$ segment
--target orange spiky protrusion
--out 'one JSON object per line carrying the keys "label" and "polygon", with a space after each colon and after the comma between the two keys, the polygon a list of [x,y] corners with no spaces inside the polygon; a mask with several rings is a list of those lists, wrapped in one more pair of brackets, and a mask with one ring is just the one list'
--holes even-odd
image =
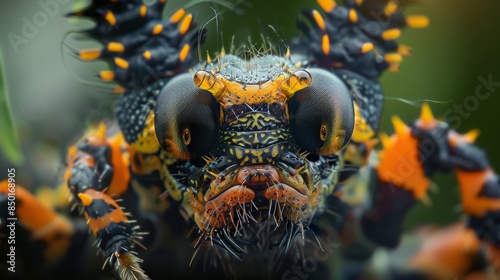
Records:
{"label": "orange spiky protrusion", "polygon": [[153,28],[152,33],[153,35],[157,35],[161,33],[163,30],[163,26],[162,24],[158,24]]}
{"label": "orange spiky protrusion", "polygon": [[419,120],[425,123],[429,123],[430,122],[435,121],[435,119],[431,109],[428,103],[426,102],[422,104],[422,106]]}
{"label": "orange spiky protrusion", "polygon": [[181,50],[179,54],[179,60],[182,62],[184,62],[188,55],[189,54],[190,46],[189,44],[185,44]]}
{"label": "orange spiky protrusion", "polygon": [[333,0],[317,0],[317,2],[325,12],[329,12],[333,10],[337,5],[335,1]]}
{"label": "orange spiky protrusion", "polygon": [[406,23],[408,27],[413,28],[424,28],[428,26],[430,22],[429,18],[425,16],[421,15],[408,15],[410,16],[406,16]]}
{"label": "orange spiky protrusion", "polygon": [[191,25],[193,19],[193,15],[192,14],[188,14],[183,20],[180,25],[179,27],[179,31],[181,35],[182,35],[186,34],[188,30]]}
{"label": "orange spiky protrusion", "polygon": [[113,88],[113,93],[116,94],[121,94],[125,92],[125,88],[121,86],[117,86]]}
{"label": "orange spiky protrusion", "polygon": [[325,31],[325,22],[323,18],[320,13],[316,10],[313,10],[312,13],[314,19],[316,23],[321,30]]}
{"label": "orange spiky protrusion", "polygon": [[402,135],[406,133],[410,130],[408,126],[397,116],[393,116],[391,119],[394,129],[397,135]]}
{"label": "orange spiky protrusion", "polygon": [[412,192],[415,198],[427,203],[426,194],[430,184],[430,180],[426,176],[423,168],[418,156],[418,139],[412,135],[410,128],[397,116],[392,116],[392,121],[396,134],[391,137],[389,142],[382,134],[380,138],[384,146],[383,155],[379,164],[376,168],[379,178],[383,181],[391,184],[395,186]]}
{"label": "orange spiky protrusion", "polygon": [[439,122],[436,120],[428,103],[426,102],[425,101],[422,105],[421,109],[420,116],[416,123],[416,126],[421,129],[428,130],[433,129],[437,127]]}
{"label": "orange spiky protrusion", "polygon": [[382,144],[384,149],[389,149],[392,145],[392,141],[388,134],[384,132],[380,132],[379,134],[379,138]]}
{"label": "orange spiky protrusion", "polygon": [[113,81],[114,79],[114,75],[113,71],[105,70],[106,71],[102,71],[99,73],[99,77],[104,81]]}
{"label": "orange spiky protrusion", "polygon": [[125,49],[124,45],[118,42],[109,42],[107,46],[108,51],[113,52],[124,52],[125,50]]}
{"label": "orange spiky protrusion", "polygon": [[151,52],[147,50],[143,52],[143,57],[147,59],[148,60],[152,59],[151,58]]}
{"label": "orange spiky protrusion", "polygon": [[393,14],[397,11],[398,7],[399,7],[398,4],[399,1],[390,0],[387,4],[384,10],[384,14],[388,16],[392,15]]}
{"label": "orange spiky protrusion", "polygon": [[185,10],[181,8],[181,9],[178,10],[169,18],[170,22],[174,23],[178,23],[182,18],[185,14]]}
{"label": "orange spiky protrusion", "polygon": [[402,62],[403,58],[400,54],[396,53],[389,53],[384,56],[384,59],[387,63],[392,64],[396,64]]}
{"label": "orange spiky protrusion", "polygon": [[410,56],[412,52],[412,49],[408,46],[399,44],[397,52],[401,55],[404,56]]}
{"label": "orange spiky protrusion", "polygon": [[98,49],[88,49],[86,50],[81,50],[79,53],[79,55],[80,59],[85,60],[94,60],[99,58],[101,54],[101,51]]}
{"label": "orange spiky protrusion", "polygon": [[330,52],[330,43],[329,38],[327,34],[324,34],[322,38],[322,50],[324,55],[327,56]]}
{"label": "orange spiky protrusion", "polygon": [[468,143],[474,143],[477,138],[480,134],[480,130],[478,129],[473,129],[468,132],[464,134],[464,137]]}
{"label": "orange spiky protrusion", "polygon": [[142,17],[146,16],[147,12],[147,7],[144,3],[143,5],[141,5],[139,12],[141,17]]}
{"label": "orange spiky protrusion", "polygon": [[113,13],[114,12],[108,11],[105,16],[105,19],[111,26],[115,26],[116,24],[116,19]]}
{"label": "orange spiky protrusion", "polygon": [[357,23],[358,21],[358,17],[357,13],[355,9],[351,9],[349,12],[349,19],[351,23]]}
{"label": "orange spiky protrusion", "polygon": [[116,66],[117,66],[123,69],[128,69],[129,65],[129,64],[126,60],[122,58],[116,57],[114,60]]}
{"label": "orange spiky protrusion", "polygon": [[363,53],[363,54],[368,52],[374,49],[374,47],[373,43],[369,42],[365,43],[364,43],[361,48],[361,53]]}
{"label": "orange spiky protrusion", "polygon": [[396,39],[400,37],[401,35],[401,30],[397,28],[392,28],[394,29],[389,29],[383,32],[381,35],[382,38],[387,41]]}
{"label": "orange spiky protrusion", "polygon": [[92,197],[88,195],[83,193],[79,193],[78,196],[83,206],[88,206],[92,204],[93,200],[93,198]]}

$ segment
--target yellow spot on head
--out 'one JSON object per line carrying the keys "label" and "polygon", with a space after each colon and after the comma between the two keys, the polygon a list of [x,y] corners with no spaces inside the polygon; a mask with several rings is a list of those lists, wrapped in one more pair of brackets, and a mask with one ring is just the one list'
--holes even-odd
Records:
{"label": "yellow spot on head", "polygon": [[351,23],[357,23],[358,19],[358,17],[357,13],[355,9],[351,9],[349,12],[349,19]]}
{"label": "yellow spot on head", "polygon": [[318,3],[325,12],[329,12],[333,10],[336,6],[337,5],[335,1],[333,0],[317,0]]}
{"label": "yellow spot on head", "polygon": [[181,50],[181,52],[179,54],[179,60],[182,62],[184,62],[188,55],[189,54],[190,46],[189,44],[185,44]]}
{"label": "yellow spot on head", "polygon": [[406,17],[406,22],[408,27],[413,28],[424,28],[428,26],[430,22],[428,17],[421,15],[410,15]]}
{"label": "yellow spot on head", "polygon": [[123,45],[123,44],[116,42],[110,42],[109,44],[108,42],[107,49],[111,52],[124,52],[125,48]]}
{"label": "yellow spot on head", "polygon": [[114,15],[111,11],[108,11],[105,16],[105,20],[112,26],[115,26],[116,24],[116,19]]}
{"label": "yellow spot on head", "polygon": [[324,34],[322,38],[322,50],[324,55],[327,56],[329,54],[330,50],[330,45],[329,38],[327,34]]}
{"label": "yellow spot on head", "polygon": [[112,81],[114,79],[114,75],[113,71],[105,70],[106,71],[101,71],[99,75],[102,80],[107,81]]}
{"label": "yellow spot on head", "polygon": [[361,5],[363,2],[363,0],[356,0],[356,4],[359,5]]}
{"label": "yellow spot on head", "polygon": [[161,33],[163,29],[163,25],[162,24],[158,24],[153,28],[152,33],[153,35],[157,35]]}
{"label": "yellow spot on head", "polygon": [[93,200],[93,198],[92,197],[88,195],[83,193],[79,193],[78,196],[83,206],[88,206],[92,204]]}
{"label": "yellow spot on head", "polygon": [[179,28],[179,31],[181,35],[187,34],[186,33],[191,25],[193,17],[193,15],[192,14],[188,14],[183,20]]}
{"label": "yellow spot on head", "polygon": [[169,18],[170,22],[174,23],[178,23],[181,20],[185,13],[185,10],[181,8],[181,9],[178,10]]}
{"label": "yellow spot on head", "polygon": [[383,32],[381,36],[382,36],[383,39],[387,41],[396,39],[400,37],[401,33],[400,29],[394,28],[393,29],[389,29]]}
{"label": "yellow spot on head", "polygon": [[101,54],[100,50],[96,49],[89,49],[87,50],[83,50],[79,52],[79,55],[80,59],[85,60],[94,60],[98,58],[99,58],[100,54]]}
{"label": "yellow spot on head", "polygon": [[364,43],[361,48],[361,53],[366,53],[374,49],[374,45],[370,42],[366,42],[368,43]]}
{"label": "yellow spot on head", "polygon": [[143,52],[143,57],[147,59],[148,60],[152,59],[151,58],[151,53],[147,50]]}
{"label": "yellow spot on head", "polygon": [[118,57],[114,59],[115,64],[119,67],[123,69],[128,69],[129,65],[129,63],[124,59]]}
{"label": "yellow spot on head", "polygon": [[325,31],[325,22],[321,15],[317,10],[313,10],[312,13],[314,19],[319,28],[323,31]]}

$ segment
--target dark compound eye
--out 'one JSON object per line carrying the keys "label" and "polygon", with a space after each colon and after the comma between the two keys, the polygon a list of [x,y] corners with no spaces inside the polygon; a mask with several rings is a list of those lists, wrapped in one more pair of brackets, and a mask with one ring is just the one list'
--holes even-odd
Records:
{"label": "dark compound eye", "polygon": [[291,127],[292,134],[297,143],[304,149],[312,153],[323,155],[333,154],[341,149],[350,141],[354,127],[354,109],[352,101],[347,88],[343,82],[335,75],[325,70],[312,68],[307,70],[312,75],[312,83],[304,89],[297,91],[289,103]]}
{"label": "dark compound eye", "polygon": [[193,74],[187,73],[178,76],[172,79],[162,90],[157,100],[155,112],[155,129],[156,135],[162,147],[179,159],[187,160],[199,157],[210,152],[214,145],[217,139],[219,127],[219,105],[210,93],[197,87],[193,82]]}

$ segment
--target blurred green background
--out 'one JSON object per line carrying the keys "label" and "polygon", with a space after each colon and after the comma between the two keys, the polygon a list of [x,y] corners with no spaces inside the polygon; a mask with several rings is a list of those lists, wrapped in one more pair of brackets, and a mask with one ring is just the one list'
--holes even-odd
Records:
{"label": "blurred green background", "polygon": [[[112,104],[116,97],[98,85],[103,85],[94,77],[98,70],[107,68],[104,63],[85,63],[76,61],[67,48],[63,48],[63,40],[74,47],[82,48],[96,45],[88,42],[77,42],[74,34],[67,33],[78,28],[91,26],[90,22],[78,22],[67,19],[63,15],[85,2],[74,3],[66,0],[56,1],[58,10],[43,20],[41,3],[46,3],[50,0],[30,1],[10,1],[2,0],[0,8],[0,48],[3,54],[4,80],[7,85],[13,119],[18,132],[25,161],[17,167],[17,178],[19,183],[29,188],[42,185],[54,186],[60,183],[66,147],[81,137],[86,126],[102,119],[112,119]],[[500,0],[469,1],[445,0],[437,1],[423,0],[407,9],[408,14],[424,14],[431,18],[431,25],[427,29],[406,30],[398,41],[414,48],[413,55],[405,60],[399,73],[386,73],[381,79],[387,99],[381,129],[391,133],[390,115],[398,114],[407,122],[417,117],[419,112],[418,103],[424,99],[430,100],[435,115],[440,116],[453,109],[455,105],[470,101],[480,83],[478,76],[500,82]],[[250,41],[260,44],[262,32],[276,43],[298,35],[294,22],[299,16],[301,7],[319,8],[315,1],[257,1],[243,1],[238,6],[244,13],[225,12],[218,15],[218,25],[212,20],[207,26],[209,43],[201,48],[204,55],[208,49],[213,54],[223,43],[228,51],[233,35],[236,46]],[[466,118],[453,111],[447,117],[459,117],[461,124],[456,129],[463,132],[479,127],[482,133],[477,142],[486,152],[494,169],[500,170],[499,120],[500,102],[500,87],[494,87],[490,97],[476,104],[475,110],[467,111]],[[451,175],[439,175],[434,178],[439,191],[430,195],[434,204],[431,209],[419,204],[412,212],[407,227],[428,222],[444,224],[459,218],[459,195],[455,177]],[[198,22],[207,22],[214,16],[214,10],[221,11],[220,6],[215,6],[215,1],[209,1],[190,6],[188,10],[196,14]],[[13,34],[22,35],[27,21],[32,22],[37,19],[40,26],[22,41],[13,41]],[[190,2],[177,0],[168,2],[166,14]],[[0,167],[4,170],[11,165],[2,153]],[[411,105],[398,99],[417,101]],[[4,137],[6,132],[0,131],[0,137]],[[6,174],[1,173],[0,178],[4,178]]]}

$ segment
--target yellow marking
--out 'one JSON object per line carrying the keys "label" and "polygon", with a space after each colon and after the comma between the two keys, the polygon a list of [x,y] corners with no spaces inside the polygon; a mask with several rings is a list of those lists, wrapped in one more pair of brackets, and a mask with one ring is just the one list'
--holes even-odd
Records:
{"label": "yellow marking", "polygon": [[360,109],[357,103],[355,102],[354,101],[355,123],[354,130],[352,135],[352,139],[356,142],[360,143],[365,141],[369,139],[374,136],[375,133],[364,118],[363,117]]}
{"label": "yellow marking", "polygon": [[118,42],[110,42],[109,44],[108,42],[107,49],[111,52],[124,52],[125,48],[124,45]]}
{"label": "yellow marking", "polygon": [[181,24],[180,23],[179,31],[181,35],[185,35],[188,30],[192,22],[193,16],[192,14],[188,14],[183,20]]}
{"label": "yellow marking", "polygon": [[407,56],[411,55],[412,51],[410,47],[405,45],[399,45],[398,48],[397,52],[401,55],[403,56]]}
{"label": "yellow marking", "polygon": [[83,50],[79,52],[79,55],[80,59],[85,60],[93,60],[98,59],[101,53],[99,49],[89,49],[87,50]]}
{"label": "yellow marking", "polygon": [[121,94],[125,92],[125,88],[121,86],[117,86],[113,89],[113,93],[116,94]]}
{"label": "yellow marking", "polygon": [[92,204],[93,200],[93,198],[89,195],[83,193],[79,193],[78,196],[81,201],[82,205],[84,206],[88,206]]}
{"label": "yellow marking", "polygon": [[241,159],[243,156],[243,154],[240,149],[235,149],[235,156],[239,159]]}
{"label": "yellow marking", "polygon": [[119,67],[123,69],[128,69],[129,65],[129,63],[124,59],[117,57],[114,60],[115,64]]}
{"label": "yellow marking", "polygon": [[179,54],[179,60],[182,62],[184,62],[188,55],[189,54],[190,46],[189,44],[185,44],[181,50],[181,52]]}
{"label": "yellow marking", "polygon": [[147,6],[143,4],[140,8],[140,16],[142,17],[146,16],[147,10]]}
{"label": "yellow marking", "polygon": [[398,72],[400,69],[400,64],[398,63],[394,63],[396,64],[390,64],[388,70],[391,72]]}
{"label": "yellow marking", "polygon": [[152,59],[151,58],[151,54],[150,51],[147,50],[143,52],[143,57],[147,59],[148,60]]}
{"label": "yellow marking", "polygon": [[336,6],[337,5],[335,1],[333,0],[317,0],[318,3],[325,12],[329,12],[333,10]]}
{"label": "yellow marking", "polygon": [[364,43],[361,48],[361,53],[363,53],[363,54],[368,52],[374,49],[374,45],[370,42],[366,42],[368,43]]}
{"label": "yellow marking", "polygon": [[107,81],[112,81],[114,78],[114,73],[112,71],[106,70],[105,71],[101,71],[99,75],[102,80]]}
{"label": "yellow marking", "polygon": [[181,20],[185,13],[185,10],[181,8],[181,9],[178,10],[169,18],[170,22],[174,23],[178,23]]}
{"label": "yellow marking", "polygon": [[397,135],[401,135],[407,133],[409,129],[407,125],[397,116],[393,116],[391,119],[394,129]]}
{"label": "yellow marking", "polygon": [[361,5],[362,4],[364,0],[356,0],[356,4],[359,5]]}
{"label": "yellow marking", "polygon": [[428,26],[430,21],[428,17],[421,15],[410,15],[406,16],[406,22],[408,27],[413,28],[424,28]]}
{"label": "yellow marking", "polygon": [[105,19],[110,25],[115,26],[116,24],[116,19],[114,15],[111,11],[107,11],[106,16],[105,14]]}
{"label": "yellow marking", "polygon": [[355,9],[351,9],[349,12],[349,19],[351,23],[357,23],[358,19],[358,17],[357,13]]}
{"label": "yellow marking", "polygon": [[403,59],[401,55],[397,53],[396,53],[385,54],[384,59],[385,61],[391,64],[400,63]]}
{"label": "yellow marking", "polygon": [[285,56],[286,58],[290,58],[291,54],[290,52],[290,48],[288,46],[287,48],[287,52],[286,50]]}
{"label": "yellow marking", "polygon": [[271,151],[271,155],[273,158],[277,156],[279,152],[278,147],[276,146],[274,146]]}
{"label": "yellow marking", "polygon": [[330,50],[330,45],[329,38],[327,34],[324,34],[322,38],[322,50],[324,55],[327,56],[329,54]]}
{"label": "yellow marking", "polygon": [[325,31],[325,22],[321,15],[317,10],[313,10],[312,13],[313,17],[317,24],[319,28],[323,31]]}
{"label": "yellow marking", "polygon": [[384,14],[389,15],[391,15],[397,11],[398,7],[398,2],[392,0],[388,2],[384,10]]}
{"label": "yellow marking", "polygon": [[385,31],[381,34],[382,38],[387,41],[392,40],[399,38],[401,34],[401,30],[396,28],[392,28],[394,29],[389,29]]}
{"label": "yellow marking", "polygon": [[293,96],[294,93],[309,86],[311,84],[312,80],[312,78],[308,71],[302,70],[298,70],[291,75],[280,83],[279,88],[284,91],[288,92],[289,96]]}
{"label": "yellow marking", "polygon": [[152,33],[153,35],[157,35],[161,33],[163,29],[163,25],[162,24],[158,24],[153,28]]}

